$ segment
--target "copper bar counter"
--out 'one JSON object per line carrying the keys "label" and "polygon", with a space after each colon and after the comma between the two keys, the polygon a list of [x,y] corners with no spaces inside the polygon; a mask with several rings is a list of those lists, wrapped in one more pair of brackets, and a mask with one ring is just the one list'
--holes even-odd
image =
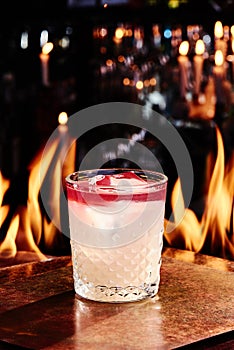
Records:
{"label": "copper bar counter", "polygon": [[39,262],[30,262],[0,269],[0,349],[50,349],[67,350],[71,349],[88,350],[112,350],[195,349],[234,349],[234,262],[170,248],[165,248],[163,254],[161,273],[161,282],[158,296],[148,300],[133,303],[119,304],[110,304],[87,301],[75,295],[73,287],[72,270],[70,257],[58,257]]}

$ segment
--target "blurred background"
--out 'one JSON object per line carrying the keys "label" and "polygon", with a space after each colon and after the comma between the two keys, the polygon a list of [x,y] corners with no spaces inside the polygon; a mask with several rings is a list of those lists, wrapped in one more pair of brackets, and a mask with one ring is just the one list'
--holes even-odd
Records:
{"label": "blurred background", "polygon": [[[156,74],[164,74],[160,89],[166,89],[172,76],[180,42],[188,38],[188,25],[194,37],[193,43],[200,37],[208,38],[207,49],[211,56],[214,51],[214,25],[217,20],[223,21],[223,25],[232,26],[233,1],[204,1],[200,4],[193,0],[160,0],[150,1],[84,0],[66,0],[51,1],[8,1],[1,11],[0,32],[1,47],[0,60],[0,156],[0,164],[4,173],[8,176],[24,167],[42,141],[46,139],[57,125],[58,114],[63,110],[70,115],[81,109],[100,102],[119,101],[140,102],[138,90],[130,85],[138,80],[154,78]],[[43,82],[42,60],[39,56],[46,41],[54,44],[47,63],[47,83]],[[171,104],[167,101],[167,113],[171,116]],[[151,91],[159,89],[159,85],[151,85]],[[209,66],[204,74],[209,74]],[[170,66],[165,66],[170,59]],[[130,79],[123,82],[124,78]]]}

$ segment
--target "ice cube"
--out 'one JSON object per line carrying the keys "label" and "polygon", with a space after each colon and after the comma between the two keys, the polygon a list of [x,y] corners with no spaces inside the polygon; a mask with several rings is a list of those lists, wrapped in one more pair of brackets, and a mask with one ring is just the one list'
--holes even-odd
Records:
{"label": "ice cube", "polygon": [[[128,171],[130,172],[118,173],[120,174],[104,175],[99,175],[95,177],[95,180],[91,179],[96,185],[105,187],[106,186],[111,187],[115,187],[121,184],[121,186],[138,185],[145,183],[145,180],[142,179],[136,175],[133,171]],[[121,181],[123,180],[128,180],[126,181]]]}

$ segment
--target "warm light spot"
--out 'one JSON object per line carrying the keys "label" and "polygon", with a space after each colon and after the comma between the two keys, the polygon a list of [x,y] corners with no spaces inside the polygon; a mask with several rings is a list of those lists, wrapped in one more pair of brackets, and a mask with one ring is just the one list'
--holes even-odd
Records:
{"label": "warm light spot", "polygon": [[106,3],[102,6],[105,8],[109,7],[108,6],[108,4]]}
{"label": "warm light spot", "polygon": [[125,57],[121,55],[118,56],[118,60],[121,64],[122,63],[125,61]]}
{"label": "warm light spot", "polygon": [[232,41],[232,50],[234,54],[234,38]]}
{"label": "warm light spot", "polygon": [[146,79],[144,82],[144,86],[147,87],[151,86],[150,85],[150,80]]}
{"label": "warm light spot", "polygon": [[186,56],[188,52],[189,48],[189,43],[188,41],[185,41],[181,42],[181,43],[179,47],[179,51],[180,55]]}
{"label": "warm light spot", "polygon": [[130,81],[129,78],[124,78],[123,81],[123,85],[127,86],[130,85]]}
{"label": "warm light spot", "polygon": [[144,87],[144,85],[142,81],[137,81],[136,83],[136,87],[139,91],[140,90]]}
{"label": "warm light spot", "polygon": [[179,0],[169,0],[168,5],[169,8],[174,8],[172,9],[177,8],[179,7]]}
{"label": "warm light spot", "polygon": [[216,96],[214,95],[211,96],[211,101],[212,105],[215,105],[216,103]]}
{"label": "warm light spot", "polygon": [[42,53],[46,55],[50,53],[52,51],[53,47],[53,43],[49,42],[45,44],[42,48]]}
{"label": "warm light spot", "polygon": [[223,54],[221,50],[217,50],[215,53],[215,65],[218,66],[222,66],[224,61]]}
{"label": "warm light spot", "polygon": [[174,35],[178,38],[178,37],[182,37],[182,29],[178,27],[178,29],[177,27],[174,31]]}
{"label": "warm light spot", "polygon": [[232,25],[230,29],[230,31],[233,38],[234,36],[234,25]]}
{"label": "warm light spot", "polygon": [[213,118],[214,116],[214,109],[210,108],[207,110],[207,117],[209,118]]}
{"label": "warm light spot", "polygon": [[152,29],[154,37],[155,36],[159,36],[160,34],[160,32],[159,25],[155,24],[156,25],[153,25]]}
{"label": "warm light spot", "polygon": [[200,36],[199,37],[199,33],[195,32],[192,37],[194,41],[197,41],[198,40]]}
{"label": "warm light spot", "polygon": [[227,40],[229,40],[229,26],[225,25],[223,28],[224,39]]}
{"label": "warm light spot", "polygon": [[106,60],[106,64],[108,67],[112,67],[113,65],[113,61],[111,59],[107,59],[109,60]]}
{"label": "warm light spot", "polygon": [[133,33],[132,29],[127,29],[125,33],[126,36],[131,37],[132,37]]}
{"label": "warm light spot", "polygon": [[122,39],[124,35],[124,29],[122,28],[117,28],[115,31],[115,37],[118,39]]}
{"label": "warm light spot", "polygon": [[187,33],[189,37],[189,34],[193,33],[193,26],[192,25],[188,25],[187,28]]}
{"label": "warm light spot", "polygon": [[140,26],[139,28],[135,28],[134,31],[134,36],[135,40],[142,40],[144,37],[144,31]]}
{"label": "warm light spot", "polygon": [[104,46],[101,46],[100,49],[100,53],[102,54],[106,54],[107,50],[108,49]]}
{"label": "warm light spot", "polygon": [[65,49],[69,47],[70,43],[70,40],[68,36],[64,36],[63,38],[59,40],[59,45],[63,48]]}
{"label": "warm light spot", "polygon": [[66,112],[61,112],[58,117],[58,121],[60,125],[64,125],[66,124],[68,120],[68,116]]}
{"label": "warm light spot", "polygon": [[198,100],[198,101],[200,105],[204,105],[206,102],[206,95],[202,93],[200,95],[199,93]]}
{"label": "warm light spot", "polygon": [[223,26],[221,21],[216,21],[214,28],[214,31],[215,37],[219,39],[223,37]]}
{"label": "warm light spot", "polygon": [[205,50],[205,46],[203,40],[199,39],[200,40],[197,40],[195,47],[195,52],[197,55],[201,55],[203,54]]}
{"label": "warm light spot", "polygon": [[229,62],[233,62],[234,60],[234,59],[233,55],[227,55],[226,57],[226,61]]}
{"label": "warm light spot", "polygon": [[156,79],[155,78],[151,78],[150,80],[150,84],[151,86],[155,86],[157,83]]}
{"label": "warm light spot", "polygon": [[107,34],[107,29],[103,27],[104,28],[101,28],[99,33],[100,35],[100,37],[104,38]]}

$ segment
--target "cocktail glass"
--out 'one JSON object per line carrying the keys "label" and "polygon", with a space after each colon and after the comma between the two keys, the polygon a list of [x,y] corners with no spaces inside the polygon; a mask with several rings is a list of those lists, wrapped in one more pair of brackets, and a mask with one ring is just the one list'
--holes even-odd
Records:
{"label": "cocktail glass", "polygon": [[97,169],[74,172],[66,177],[66,186],[67,192],[71,247],[73,268],[74,284],[75,292],[80,296],[92,300],[104,302],[131,302],[155,296],[158,292],[160,281],[161,256],[163,244],[164,221],[167,178],[164,174],[156,172],[137,169],[116,168],[112,169]]}

